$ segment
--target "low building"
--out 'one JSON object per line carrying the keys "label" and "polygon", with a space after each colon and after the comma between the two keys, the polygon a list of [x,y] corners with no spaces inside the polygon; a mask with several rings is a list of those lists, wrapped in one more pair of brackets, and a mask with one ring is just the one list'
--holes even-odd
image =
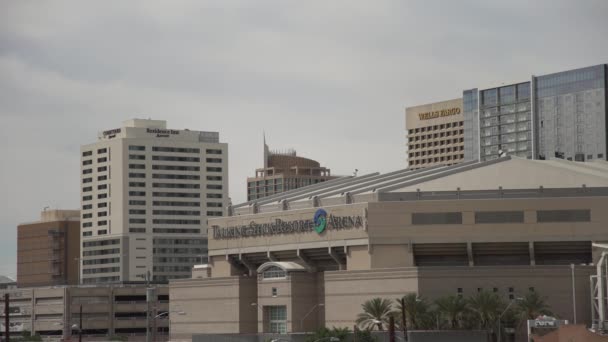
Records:
{"label": "low building", "polygon": [[[497,293],[507,302],[534,290],[543,295],[556,315],[572,321],[575,311],[579,323],[590,323],[590,275],[595,273],[594,263],[599,255],[591,243],[607,240],[608,164],[604,161],[580,163],[563,160],[532,160],[508,156],[485,162],[466,162],[454,165],[341,178],[325,182],[322,186],[299,189],[229,208],[230,216],[209,221],[209,264],[197,270],[195,279],[174,280],[170,283],[171,309],[190,313],[171,320],[171,339],[187,339],[196,333],[294,333],[312,331],[321,326],[353,327],[362,303],[374,297],[393,299],[409,293],[416,293],[431,300],[446,295],[470,296],[484,290]],[[577,300],[573,307],[572,292]]]}
{"label": "low building", "polygon": [[[4,294],[9,293],[9,326],[11,334],[21,335],[24,330],[42,336],[59,338],[78,334],[78,329],[82,327],[82,334],[88,338],[100,338],[119,335],[135,338],[146,335],[146,317],[147,307],[145,286],[112,286],[68,286],[25,288],[6,290],[0,290],[0,305],[4,306]],[[152,320],[151,331],[156,330],[157,341],[166,341],[168,334],[168,287],[157,287],[156,296],[150,307],[151,318],[161,314],[158,319]],[[2,309],[1,317],[2,331],[4,331],[4,313]]]}
{"label": "low building", "polygon": [[256,176],[247,178],[247,197],[249,202],[254,200],[306,186],[317,184],[337,177],[331,176],[331,170],[321,166],[320,163],[314,160],[297,156],[296,150],[278,151],[269,150],[268,146],[264,140],[264,167],[256,170]]}
{"label": "low building", "polygon": [[16,281],[11,278],[6,276],[0,275],[0,289],[12,289],[17,287],[17,285]]}
{"label": "low building", "polygon": [[20,224],[17,228],[17,282],[19,287],[66,285],[74,285],[78,284],[80,245],[80,210],[43,210],[39,221]]}

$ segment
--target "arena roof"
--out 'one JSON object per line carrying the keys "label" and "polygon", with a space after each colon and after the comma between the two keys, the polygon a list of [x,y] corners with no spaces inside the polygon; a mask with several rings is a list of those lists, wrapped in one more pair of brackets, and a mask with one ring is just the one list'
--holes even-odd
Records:
{"label": "arena roof", "polygon": [[235,205],[229,208],[229,215],[239,215],[295,209],[301,209],[322,206],[367,202],[421,200],[461,198],[537,197],[592,196],[608,196],[608,162],[601,160],[585,162],[574,162],[561,159],[533,160],[509,156],[483,162],[468,162],[447,166],[442,166],[413,170],[405,169],[383,174],[373,173],[355,177],[344,177]]}

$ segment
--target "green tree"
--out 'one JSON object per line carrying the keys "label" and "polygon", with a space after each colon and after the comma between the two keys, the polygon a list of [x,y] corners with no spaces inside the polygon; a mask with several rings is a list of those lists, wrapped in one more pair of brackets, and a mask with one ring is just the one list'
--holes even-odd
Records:
{"label": "green tree", "polygon": [[402,299],[404,302],[408,328],[413,329],[427,329],[433,327],[434,316],[430,309],[430,305],[426,299],[420,297],[415,293],[411,293],[396,299],[396,324],[401,327],[402,317],[401,319],[402,311]]}
{"label": "green tree", "polygon": [[481,291],[468,299],[467,308],[471,313],[470,317],[476,321],[478,329],[484,329],[493,332],[499,317],[505,307],[505,303],[497,294],[485,291]]}
{"label": "green tree", "polygon": [[454,329],[461,327],[461,323],[465,315],[467,308],[467,303],[462,297],[453,295],[442,297],[435,300],[435,305],[440,317],[444,320],[448,322],[449,328]]}
{"label": "green tree", "polygon": [[377,297],[367,301],[362,304],[363,313],[358,314],[356,324],[363,329],[373,329],[374,326],[377,326],[378,330],[383,330],[383,324],[388,326],[389,318],[393,313],[391,300]]}
{"label": "green tree", "polygon": [[319,329],[312,335],[307,338],[305,342],[311,342],[316,341],[323,338],[333,337],[337,337],[342,341],[346,340],[347,337],[350,332],[349,328],[340,328],[332,327],[331,330],[325,327]]}
{"label": "green tree", "polygon": [[523,299],[517,302],[516,311],[520,320],[536,319],[539,315],[553,315],[548,304],[545,302],[546,298],[541,296],[537,292],[531,291],[526,294]]}

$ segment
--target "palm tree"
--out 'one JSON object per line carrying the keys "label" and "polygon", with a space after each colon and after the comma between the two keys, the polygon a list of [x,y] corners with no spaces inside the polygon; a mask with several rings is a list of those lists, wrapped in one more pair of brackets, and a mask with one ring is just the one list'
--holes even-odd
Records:
{"label": "palm tree", "polygon": [[383,324],[388,325],[389,317],[393,314],[392,309],[391,300],[377,297],[367,301],[362,304],[363,313],[358,314],[356,324],[363,329],[373,329],[374,326],[377,326],[378,330],[383,330]]}
{"label": "palm tree", "polygon": [[442,317],[448,321],[451,329],[455,329],[459,327],[459,321],[461,321],[467,308],[467,302],[460,296],[450,295],[448,296],[442,297],[435,300],[435,304],[439,313]]}
{"label": "palm tree", "polygon": [[406,317],[408,321],[408,327],[414,329],[429,328],[429,324],[432,328],[432,316],[429,311],[430,306],[426,299],[420,297],[415,293],[411,293],[400,298],[396,299],[396,324],[401,325],[402,320],[401,316],[403,311],[402,308],[402,300],[404,301],[405,307]]}
{"label": "palm tree", "polygon": [[470,310],[472,318],[478,322],[479,329],[485,329],[492,330],[505,306],[504,302],[497,294],[485,291],[481,291],[474,296],[470,297],[467,304],[467,309]]}
{"label": "palm tree", "polygon": [[540,296],[537,292],[532,291],[529,292],[517,303],[516,310],[519,314],[519,318],[522,320],[535,319],[541,315],[553,315],[549,307],[545,302],[546,298]]}

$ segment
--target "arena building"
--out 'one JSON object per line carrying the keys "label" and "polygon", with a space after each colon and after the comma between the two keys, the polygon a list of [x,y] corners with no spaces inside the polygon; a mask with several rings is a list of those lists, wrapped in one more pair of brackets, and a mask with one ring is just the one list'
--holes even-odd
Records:
{"label": "arena building", "polygon": [[352,327],[363,302],[374,297],[394,299],[408,293],[416,293],[430,300],[450,294],[468,296],[483,290],[494,291],[509,301],[530,291],[539,292],[559,317],[579,323],[590,323],[590,277],[601,252],[592,247],[593,242],[607,241],[608,165],[607,161],[575,162],[559,159],[535,160],[508,156],[485,162],[466,162],[454,165],[341,178],[230,207],[227,216],[209,221],[209,264],[195,267],[192,279],[171,280],[170,285],[170,310],[186,313],[171,319],[171,340],[188,339],[198,333],[293,333],[311,331],[321,326]]}

